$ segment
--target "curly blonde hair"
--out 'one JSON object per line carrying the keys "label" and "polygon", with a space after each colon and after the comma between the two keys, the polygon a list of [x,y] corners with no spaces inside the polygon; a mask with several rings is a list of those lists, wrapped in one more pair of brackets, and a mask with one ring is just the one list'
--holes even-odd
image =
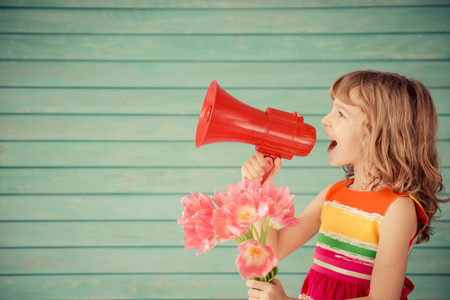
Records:
{"label": "curly blonde hair", "polygon": [[[360,150],[367,163],[366,170],[371,182],[367,183],[375,190],[382,185],[387,185],[395,192],[414,196],[420,203],[427,214],[430,221],[435,219],[440,203],[448,202],[450,199],[439,199],[437,195],[444,194],[444,187],[442,178],[439,168],[439,159],[436,147],[437,115],[431,96],[425,86],[417,80],[411,80],[397,74],[370,70],[363,70],[349,73],[337,79],[331,87],[330,94],[332,99],[338,98],[346,104],[356,106],[352,98],[356,97],[360,100],[358,105],[367,117],[363,127],[364,135]],[[428,241],[433,232],[429,222],[427,226],[418,239],[418,243]],[[354,173],[352,164],[344,166],[347,178],[353,177]]]}

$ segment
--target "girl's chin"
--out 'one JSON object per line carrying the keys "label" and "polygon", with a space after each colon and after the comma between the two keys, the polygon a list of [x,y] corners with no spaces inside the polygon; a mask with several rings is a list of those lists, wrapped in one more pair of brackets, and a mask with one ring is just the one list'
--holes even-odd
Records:
{"label": "girl's chin", "polygon": [[340,161],[332,157],[334,156],[329,153],[329,157],[328,161],[330,165],[334,167],[343,166],[347,164],[347,163]]}
{"label": "girl's chin", "polygon": [[345,165],[340,163],[336,163],[334,162],[329,160],[329,164],[334,167],[342,166]]}

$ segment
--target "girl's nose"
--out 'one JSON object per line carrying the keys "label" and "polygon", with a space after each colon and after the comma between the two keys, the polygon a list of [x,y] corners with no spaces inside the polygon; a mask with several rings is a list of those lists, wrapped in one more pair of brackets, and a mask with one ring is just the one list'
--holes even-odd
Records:
{"label": "girl's nose", "polygon": [[329,120],[329,114],[327,114],[321,121],[322,125],[326,127],[330,127],[331,126]]}

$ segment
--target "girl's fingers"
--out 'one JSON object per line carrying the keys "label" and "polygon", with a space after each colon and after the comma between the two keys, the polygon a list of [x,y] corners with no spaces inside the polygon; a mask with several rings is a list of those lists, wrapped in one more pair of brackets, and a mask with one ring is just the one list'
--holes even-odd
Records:
{"label": "girl's fingers", "polygon": [[242,177],[247,179],[252,180],[259,178],[259,175],[253,168],[249,163],[247,160],[244,165],[243,165],[241,169]]}
{"label": "girl's fingers", "polygon": [[266,165],[266,161],[264,156],[263,153],[257,152],[254,156],[256,159],[260,167],[262,168]]}
{"label": "girl's fingers", "polygon": [[259,290],[263,289],[266,283],[260,281],[252,280],[247,280],[246,282],[246,286],[254,289]]}
{"label": "girl's fingers", "polygon": [[[258,152],[256,154],[251,156],[244,164],[241,168],[241,173],[242,177],[250,180],[259,179],[261,180],[265,172],[264,168],[267,164],[266,159],[262,153]],[[279,157],[274,160],[274,167],[271,171],[270,175],[268,176],[267,181],[272,181],[275,177],[280,169],[282,163]]]}
{"label": "girl's fingers", "polygon": [[241,169],[242,177],[247,178],[251,180],[256,179],[261,179],[264,174],[264,171],[260,164],[257,157],[253,155],[245,162]]}
{"label": "girl's fingers", "polygon": [[263,167],[267,164],[263,156],[262,159],[257,157],[258,156],[254,155],[250,157],[249,161],[251,162],[252,166],[257,173],[262,177],[264,175],[264,171]]}
{"label": "girl's fingers", "polygon": [[274,161],[274,166],[270,174],[267,178],[267,181],[272,181],[275,177],[279,171],[281,167],[282,163],[280,158],[278,156]]}

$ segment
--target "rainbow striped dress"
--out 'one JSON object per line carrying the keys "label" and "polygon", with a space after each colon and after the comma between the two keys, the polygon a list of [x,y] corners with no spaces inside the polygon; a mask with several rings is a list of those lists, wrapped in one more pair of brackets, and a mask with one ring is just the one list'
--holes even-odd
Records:
{"label": "rainbow striped dress", "polygon": [[[355,191],[346,187],[346,179],[333,185],[328,192],[323,207],[321,215],[321,224],[316,247],[313,264],[305,280],[301,290],[300,299],[327,300],[336,300],[367,296],[370,288],[370,281],[378,246],[380,225],[389,207],[396,198],[407,195],[395,193],[387,188],[375,192],[367,191]],[[428,220],[423,208],[415,201],[419,222],[423,228]],[[402,299],[407,299],[406,295],[413,289],[412,283],[406,279]],[[417,237],[410,241],[410,251]]]}

